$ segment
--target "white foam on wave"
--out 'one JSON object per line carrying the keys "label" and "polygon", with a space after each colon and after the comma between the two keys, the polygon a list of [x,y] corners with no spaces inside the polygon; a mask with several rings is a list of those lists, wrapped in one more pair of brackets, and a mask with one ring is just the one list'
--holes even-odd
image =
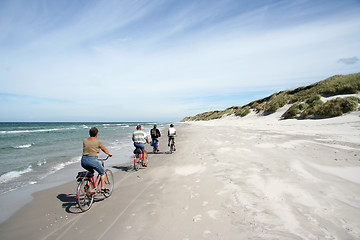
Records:
{"label": "white foam on wave", "polygon": [[[52,174],[53,174],[58,171],[65,168],[67,166],[71,164],[79,162],[81,159],[81,157],[75,157],[70,160],[69,161],[60,163],[52,167],[50,171],[46,174],[41,177],[41,179],[42,179]],[[46,161],[45,162],[46,164]]]}
{"label": "white foam on wave", "polygon": [[45,160],[41,161],[40,160],[37,164],[37,166],[41,166],[46,164],[48,162]]}
{"label": "white foam on wave", "polygon": [[45,132],[58,131],[63,129],[37,129],[35,130],[16,130],[4,131],[0,131],[1,134],[8,134],[25,133],[30,133],[41,132]]}
{"label": "white foam on wave", "polygon": [[19,149],[28,148],[32,146],[32,144],[27,144],[23,145],[16,146],[13,148]]}
{"label": "white foam on wave", "polygon": [[17,178],[26,173],[33,171],[31,165],[26,168],[26,169],[18,171],[11,171],[0,176],[0,183],[6,183],[16,178]]}
{"label": "white foam on wave", "polygon": [[54,168],[53,166],[53,170],[57,171],[62,169],[66,166],[80,161],[81,159],[81,157],[75,157],[70,160],[66,162],[61,163],[57,165]]}
{"label": "white foam on wave", "polygon": [[[67,128],[60,128],[42,129],[24,130],[14,130],[4,131],[0,131],[0,134],[14,134],[29,133],[46,132],[60,131],[67,130],[72,130],[77,129],[74,127],[71,127]],[[83,125],[83,128],[90,128],[85,125]]]}

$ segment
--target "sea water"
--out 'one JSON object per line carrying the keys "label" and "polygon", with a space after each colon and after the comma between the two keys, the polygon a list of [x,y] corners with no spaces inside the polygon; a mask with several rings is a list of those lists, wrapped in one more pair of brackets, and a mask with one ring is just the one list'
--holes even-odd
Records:
{"label": "sea water", "polygon": [[[97,123],[61,122],[58,123],[50,122],[41,123],[37,122],[28,122],[26,123],[0,123],[0,196],[10,192],[20,190],[32,185],[58,182],[60,184],[67,181],[74,181],[78,170],[82,170],[80,165],[83,143],[83,139],[89,137],[89,129],[96,126],[99,130],[98,138],[102,141],[104,145],[114,156],[105,163],[107,167],[130,162],[132,157],[133,145],[131,138],[133,132],[139,123],[123,122],[101,122]],[[147,135],[155,123],[140,123]],[[158,129],[164,129],[169,125],[165,123],[158,123]],[[100,151],[99,158],[107,156]],[[68,174],[58,174],[62,171]],[[64,178],[55,177],[60,175]]]}

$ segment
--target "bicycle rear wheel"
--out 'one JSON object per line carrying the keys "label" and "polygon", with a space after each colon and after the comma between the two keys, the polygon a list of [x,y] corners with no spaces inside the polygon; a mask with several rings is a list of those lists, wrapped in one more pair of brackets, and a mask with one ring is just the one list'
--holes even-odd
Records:
{"label": "bicycle rear wheel", "polygon": [[137,172],[138,171],[141,165],[141,161],[142,161],[139,155],[136,155],[134,158],[134,168]]}
{"label": "bicycle rear wheel", "polygon": [[105,188],[109,189],[109,191],[105,193],[104,192],[104,196],[107,198],[110,197],[113,191],[114,185],[114,181],[112,171],[108,169],[106,169],[105,176]]}
{"label": "bicycle rear wheel", "polygon": [[78,184],[76,198],[77,198],[77,202],[78,204],[80,209],[84,212],[90,209],[93,203],[94,197],[94,193],[91,192],[91,187],[90,187],[92,184],[90,180],[86,179],[84,179]]}

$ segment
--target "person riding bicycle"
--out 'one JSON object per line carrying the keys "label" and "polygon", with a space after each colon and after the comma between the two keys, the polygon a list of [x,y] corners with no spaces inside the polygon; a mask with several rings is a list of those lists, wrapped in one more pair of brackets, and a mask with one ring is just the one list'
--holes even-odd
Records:
{"label": "person riding bicycle", "polygon": [[81,160],[81,166],[93,174],[95,169],[100,175],[101,185],[101,190],[104,194],[110,190],[105,188],[105,169],[97,159],[98,159],[98,154],[100,151],[100,149],[106,154],[110,156],[111,158],[112,154],[105,148],[100,140],[96,139],[98,135],[98,130],[96,127],[92,127],[89,131],[90,137],[83,140],[83,154]]}
{"label": "person riding bicycle", "polygon": [[143,161],[143,166],[146,166],[146,160],[147,156],[145,148],[145,145],[146,141],[149,145],[149,142],[148,137],[144,131],[142,131],[141,125],[137,125],[137,130],[133,132],[132,139],[134,143],[135,148],[140,148],[143,152],[144,156]]}
{"label": "person riding bicycle", "polygon": [[155,124],[153,129],[150,130],[150,133],[153,144],[156,144],[157,152],[159,152],[159,144],[158,144],[159,142],[158,138],[161,137],[161,134],[159,129],[157,129],[157,125]]}
{"label": "person riding bicycle", "polygon": [[175,129],[173,124],[170,124],[170,128],[168,130],[168,145],[169,147],[172,140],[173,143],[174,151],[176,151],[175,143],[176,129]]}

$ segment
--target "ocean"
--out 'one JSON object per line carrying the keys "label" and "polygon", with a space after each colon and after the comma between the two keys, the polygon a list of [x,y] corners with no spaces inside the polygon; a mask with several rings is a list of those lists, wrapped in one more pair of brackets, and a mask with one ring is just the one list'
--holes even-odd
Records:
{"label": "ocean", "polygon": [[[47,183],[54,185],[63,183],[75,180],[76,172],[82,170],[80,163],[82,152],[82,145],[83,139],[89,137],[89,129],[96,126],[99,130],[98,138],[102,141],[104,145],[114,156],[106,162],[106,166],[126,163],[132,160],[132,156],[133,146],[131,138],[132,133],[135,129],[137,124],[141,124],[145,132],[149,135],[154,123],[112,122],[85,123],[75,122],[24,122],[8,123],[2,122],[0,126],[0,197],[14,191],[19,191],[22,189],[39,184],[43,186]],[[159,129],[163,131],[168,127],[168,123],[157,123]],[[99,158],[107,156],[100,151]]]}

